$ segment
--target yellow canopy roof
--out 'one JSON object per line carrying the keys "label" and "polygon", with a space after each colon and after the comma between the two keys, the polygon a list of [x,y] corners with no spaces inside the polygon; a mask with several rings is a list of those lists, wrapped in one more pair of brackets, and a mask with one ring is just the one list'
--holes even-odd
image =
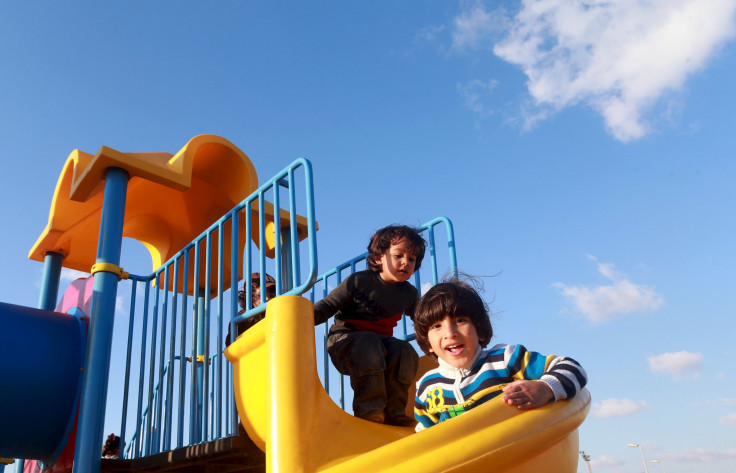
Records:
{"label": "yellow canopy roof", "polygon": [[[115,167],[124,169],[129,173],[124,219],[123,236],[140,241],[151,253],[153,270],[157,269],[220,217],[259,187],[255,168],[246,154],[226,139],[213,135],[199,135],[192,139],[174,155],[163,152],[141,153],[125,153],[102,146],[95,156],[75,149],[69,156],[58,180],[51,206],[48,224],[29,253],[29,259],[43,261],[47,251],[63,254],[63,267],[89,272],[96,258],[106,168]],[[267,255],[274,257],[273,204],[266,203],[267,224],[271,234],[267,236]],[[299,239],[306,237],[306,219],[298,217]],[[225,231],[225,256],[230,254],[230,228]],[[257,206],[253,205],[251,212],[254,230],[258,228]],[[281,210],[282,226],[289,226],[289,213]],[[226,258],[224,273],[229,287],[229,258]],[[258,245],[257,230],[252,237]],[[240,241],[239,246],[242,254],[244,241]],[[239,222],[244,229],[242,217]],[[242,267],[238,273],[242,276]]]}

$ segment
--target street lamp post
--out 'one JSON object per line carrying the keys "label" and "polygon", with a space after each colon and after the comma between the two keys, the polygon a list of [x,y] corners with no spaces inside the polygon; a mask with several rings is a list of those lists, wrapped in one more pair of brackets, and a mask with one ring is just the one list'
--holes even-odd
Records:
{"label": "street lamp post", "polygon": [[589,473],[592,473],[592,470],[590,464],[590,455],[586,455],[584,451],[581,451],[579,452],[581,456],[586,463],[588,470]]}
{"label": "street lamp post", "polygon": [[632,447],[639,448],[641,452],[643,462],[645,470],[645,473],[649,473],[648,470],[644,454],[643,449],[641,446],[642,445],[636,444],[631,443],[626,445],[629,447]]}
{"label": "street lamp post", "polygon": [[656,460],[651,460],[651,463],[659,463],[661,465],[663,472],[664,473],[666,473],[666,470],[664,466],[664,462],[661,460],[654,459]]}

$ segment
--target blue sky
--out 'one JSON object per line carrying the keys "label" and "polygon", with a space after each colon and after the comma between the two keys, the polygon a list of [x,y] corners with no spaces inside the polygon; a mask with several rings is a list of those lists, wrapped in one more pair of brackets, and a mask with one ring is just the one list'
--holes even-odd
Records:
{"label": "blue sky", "polygon": [[[538,351],[572,356],[587,368],[594,405],[581,431],[581,445],[596,472],[643,471],[640,453],[626,443],[642,444],[647,459],[662,459],[668,472],[736,471],[736,383],[726,362],[734,357],[736,232],[734,79],[736,60],[735,0],[631,0],[599,1],[541,0],[486,2],[429,0],[421,2],[194,2],[42,3],[3,2],[0,6],[0,139],[4,155],[0,191],[4,272],[0,301],[36,306],[42,264],[27,260],[28,252],[45,225],[58,174],[72,149],[95,153],[102,145],[123,151],[177,151],[196,134],[214,133],[230,140],[250,157],[264,180],[298,157],[311,159],[315,174],[320,269],[325,270],[363,250],[372,231],[388,223],[418,224],[443,214],[454,222],[461,270],[485,277],[486,297],[491,303],[497,342],[522,343]],[[148,262],[126,264],[125,248],[122,265],[135,272],[148,273]]]}

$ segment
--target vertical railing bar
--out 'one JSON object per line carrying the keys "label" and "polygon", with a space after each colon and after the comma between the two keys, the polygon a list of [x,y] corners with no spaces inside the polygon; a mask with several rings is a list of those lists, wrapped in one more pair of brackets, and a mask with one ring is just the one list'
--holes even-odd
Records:
{"label": "vertical railing bar", "polygon": [[298,225],[296,207],[296,199],[294,177],[294,171],[291,167],[288,172],[289,177],[288,179],[289,185],[288,189],[289,195],[291,244],[292,280],[289,288],[292,289],[301,286],[299,252],[299,244]]}
{"label": "vertical railing bar", "polygon": [[[284,286],[283,283],[282,264],[281,245],[282,247],[281,228],[281,218],[280,195],[280,190],[277,182],[274,182],[272,189],[273,193],[274,218],[274,259],[276,278],[276,295],[282,295]],[[266,294],[264,278],[261,278],[261,304],[265,303],[265,298]]]}
{"label": "vertical railing bar", "polygon": [[[216,351],[217,370],[216,372],[217,380],[214,384],[216,393],[215,400],[215,418],[216,434],[212,437],[220,439],[222,432],[222,375],[224,354],[223,353],[223,317],[224,305],[223,296],[224,262],[225,230],[224,223],[219,224],[218,255],[218,298],[217,320]],[[237,289],[237,279],[231,278],[231,288]],[[231,245],[234,243],[231,238]]]}
{"label": "vertical railing bar", "polygon": [[454,230],[452,222],[448,219],[443,217],[443,221],[445,222],[449,253],[450,261],[450,271],[454,278],[458,276],[457,260],[456,249],[456,244],[454,234]]}
{"label": "vertical railing bar", "polygon": [[156,417],[156,413],[158,409],[161,402],[160,389],[160,383],[156,382],[154,389],[153,405],[150,408],[150,415],[152,418],[152,426],[151,430],[150,439],[151,450],[149,454],[153,455],[154,454],[159,453],[159,446],[158,448],[159,441],[158,430],[159,430]]}
{"label": "vertical railing bar", "polygon": [[138,401],[136,421],[139,433],[136,439],[136,443],[135,447],[136,457],[141,457],[144,447],[142,440],[145,429],[145,423],[143,417],[142,408],[145,374],[146,356],[145,356],[147,341],[149,302],[150,286],[151,282],[150,278],[145,284],[143,322],[141,341],[140,364],[138,390]]}
{"label": "vertical railing bar", "polygon": [[[238,293],[239,243],[239,222],[240,210],[233,212],[231,232],[231,275],[230,320],[237,315]],[[226,404],[225,408],[226,430],[228,434],[234,434],[234,429],[237,422],[235,415],[235,409],[234,392],[232,382],[232,364],[226,364]],[[233,342],[237,336],[237,329],[236,325],[230,322],[229,332],[230,336],[229,344]],[[245,221],[250,220],[246,217]]]}
{"label": "vertical railing bar", "polygon": [[301,161],[304,168],[305,178],[306,209],[308,225],[307,228],[308,235],[307,242],[309,249],[309,255],[310,269],[307,281],[307,284],[313,284],[317,276],[318,268],[318,260],[316,238],[316,221],[314,195],[314,187],[311,163],[307,160],[303,159]]}
{"label": "vertical railing bar", "polygon": [[135,316],[135,306],[137,286],[137,279],[131,278],[131,289],[129,321],[129,326],[126,353],[126,362],[124,383],[122,412],[121,416],[120,441],[120,452],[124,452],[126,442],[125,440],[127,420],[127,415],[130,381],[130,372],[132,352],[132,344]]}
{"label": "vertical railing bar", "polygon": [[437,269],[437,260],[435,240],[434,231],[434,226],[430,226],[428,229],[429,242],[430,246],[430,253],[432,268],[433,283],[435,284],[439,281],[439,277]]}
{"label": "vertical railing bar", "polygon": [[164,377],[166,362],[165,358],[166,350],[166,340],[168,320],[167,321],[168,298],[168,287],[169,269],[170,265],[166,264],[164,267],[162,278],[162,283],[158,288],[158,293],[162,294],[161,315],[161,329],[159,355],[158,374],[158,391],[157,395],[159,399],[155,415],[155,427],[156,431],[155,442],[155,452],[158,453],[163,449],[161,444],[163,425],[162,416],[163,412],[162,409],[165,402],[164,394],[165,390]]}
{"label": "vertical railing bar", "polygon": [[[171,450],[171,445],[173,422],[173,400],[175,369],[175,359],[177,320],[178,286],[179,280],[178,276],[179,270],[180,256],[174,260],[173,279],[172,304],[170,313],[172,318],[169,346],[169,369],[167,375],[167,396],[168,402],[165,416],[166,420],[164,430],[166,434],[164,439],[165,451]],[[167,282],[167,291],[169,286]]]}
{"label": "vertical railing bar", "polygon": [[[246,224],[245,246],[244,275],[245,282],[247,283],[245,292],[246,300],[246,308],[251,308],[253,303],[252,298],[252,291],[248,289],[252,282],[251,275],[253,271],[253,263],[252,265],[253,253],[251,244],[253,233],[252,210],[252,200],[249,208],[250,214],[246,218],[245,224]],[[257,203],[260,214],[261,204],[261,197],[259,193]],[[263,247],[263,238],[259,229],[260,246]],[[261,217],[259,214],[258,223],[261,228]]]}
{"label": "vertical railing bar", "polygon": [[212,289],[212,232],[207,232],[206,243],[205,291],[204,292],[205,301],[204,312],[204,349],[203,353],[204,373],[203,385],[202,434],[202,441],[210,440],[208,435],[210,419],[209,410],[209,396],[210,388],[209,384],[210,380],[209,360],[210,326],[210,305]]}
{"label": "vertical railing bar", "polygon": [[152,453],[152,444],[153,422],[154,412],[153,407],[154,385],[155,362],[158,322],[158,303],[160,282],[159,281],[160,274],[158,272],[154,278],[156,289],[154,293],[154,300],[152,318],[152,325],[151,344],[149,374],[148,399],[148,413],[146,426],[147,438],[144,452],[147,456]]}
{"label": "vertical railing bar", "polygon": [[[259,192],[259,238],[260,242],[259,255],[260,272],[261,274],[265,273],[266,265],[266,247],[265,224],[265,200],[263,192]],[[261,288],[260,291],[261,297],[261,301],[263,301],[265,297],[265,276],[260,279]],[[247,308],[252,308],[252,305],[248,305]],[[275,210],[273,214],[277,214]]]}
{"label": "vertical railing bar", "polygon": [[[245,290],[246,308],[252,307],[252,291],[248,289],[253,281],[251,280],[253,252],[252,248],[253,232],[253,199],[247,201],[247,213],[244,217],[245,221],[245,233],[244,238],[245,254],[243,263],[244,267]],[[238,421],[238,415],[235,404],[234,393],[231,396],[231,407],[232,411],[231,422],[231,427],[233,434],[239,434]],[[233,323],[231,334],[231,344],[237,336],[238,331],[237,327]],[[231,367],[230,371],[234,389],[234,374]],[[259,212],[260,210],[260,194],[259,196]]]}
{"label": "vertical railing bar", "polygon": [[[321,345],[323,352],[323,365],[325,376],[325,385],[327,389],[329,395],[330,390],[330,386],[329,365],[329,358],[325,348],[327,344],[328,336],[328,323],[325,321],[323,329],[323,342]],[[323,284],[322,297],[327,297],[328,293],[328,277],[324,277],[322,281]]]}
{"label": "vertical railing bar", "polygon": [[201,240],[197,239],[195,243],[194,251],[195,259],[193,271],[193,288],[194,293],[192,306],[193,310],[193,318],[191,367],[191,378],[190,429],[190,444],[198,443],[199,439],[198,436],[199,432],[198,427],[199,423],[197,387],[199,380],[197,370],[197,354],[199,317],[203,315],[199,313],[200,303],[199,305],[200,290],[199,279],[200,257],[200,244]]}
{"label": "vertical railing bar", "polygon": [[180,354],[179,387],[179,400],[180,404],[177,437],[177,448],[181,448],[184,442],[183,437],[185,428],[184,423],[184,413],[186,405],[186,348],[187,318],[188,294],[188,290],[190,251],[186,250],[184,254],[184,267],[182,271],[182,277],[183,285],[181,294],[182,298],[181,313],[181,324],[180,345],[179,350]]}
{"label": "vertical railing bar", "polygon": [[[338,376],[339,382],[339,404],[344,411],[345,409],[345,393],[344,380],[345,376],[341,374]],[[337,275],[336,287],[340,285],[342,281],[342,272],[338,270]],[[351,273],[355,272],[355,263],[351,263]]]}

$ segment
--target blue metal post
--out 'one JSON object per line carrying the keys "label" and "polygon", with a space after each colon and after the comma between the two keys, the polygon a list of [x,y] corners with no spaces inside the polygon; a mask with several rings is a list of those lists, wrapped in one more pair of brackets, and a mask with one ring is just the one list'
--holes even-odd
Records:
{"label": "blue metal post", "polygon": [[43,277],[41,287],[41,293],[39,299],[38,308],[48,310],[54,310],[56,306],[57,301],[62,261],[63,257],[60,253],[54,252],[48,252],[45,256]]}
{"label": "blue metal post", "polygon": [[[118,281],[118,275],[112,272],[101,271],[94,274],[88,349],[85,364],[79,413],[77,442],[75,450],[74,473],[94,473],[100,471],[108,380],[114,320],[114,314]],[[120,259],[125,205],[127,189],[128,173],[121,168],[108,168],[106,175],[101,217],[96,263],[119,264]]]}

